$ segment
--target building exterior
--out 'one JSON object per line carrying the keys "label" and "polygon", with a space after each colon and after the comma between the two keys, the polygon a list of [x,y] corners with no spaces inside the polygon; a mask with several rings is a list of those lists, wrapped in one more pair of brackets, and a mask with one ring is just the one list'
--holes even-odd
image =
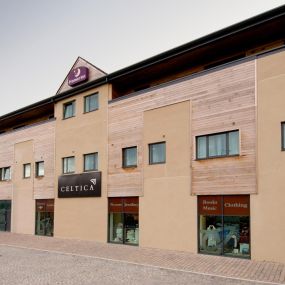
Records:
{"label": "building exterior", "polygon": [[284,207],[283,174],[285,167],[285,100],[283,94],[285,87],[285,35],[283,29],[285,22],[285,5],[278,8],[108,75],[85,60],[78,58],[55,96],[0,117],[0,230],[22,233],[81,239],[157,248],[171,249],[199,253],[285,262],[285,247],[283,242],[285,213]]}

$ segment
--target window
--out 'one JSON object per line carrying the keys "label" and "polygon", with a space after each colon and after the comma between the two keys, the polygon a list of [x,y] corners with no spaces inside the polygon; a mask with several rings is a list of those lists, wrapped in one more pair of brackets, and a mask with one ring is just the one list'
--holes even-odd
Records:
{"label": "window", "polygon": [[157,143],[149,144],[149,164],[156,164],[165,163],[166,161],[166,143],[164,142],[161,142]]}
{"label": "window", "polygon": [[89,171],[98,170],[98,153],[91,153],[89,154],[85,154],[84,157],[84,171]]}
{"label": "window", "polygon": [[281,125],[281,150],[284,151],[285,149],[285,122],[282,122]]}
{"label": "window", "polygon": [[137,148],[136,146],[134,147],[123,148],[123,168],[134,167],[138,166],[137,165]]}
{"label": "window", "polygon": [[75,172],[75,157],[73,156],[69,157],[67,157],[63,158],[63,172],[64,174],[71,173]]}
{"label": "window", "polygon": [[115,198],[109,198],[108,200],[109,208],[108,206],[109,218],[109,234],[108,241],[114,243],[136,245],[138,245],[139,241],[139,197],[123,197],[125,198],[118,197]]}
{"label": "window", "polygon": [[41,162],[36,162],[36,177],[40,177],[44,176],[44,161],[39,161]]}
{"label": "window", "polygon": [[0,168],[0,180],[2,181],[6,181],[11,179],[11,171],[10,167],[2,167],[4,168]]}
{"label": "window", "polygon": [[29,162],[28,164],[24,164],[23,167],[23,177],[26,178],[30,178],[31,176],[31,165]]}
{"label": "window", "polygon": [[99,107],[98,98],[98,94],[95,94],[91,95],[84,97],[84,111],[85,113],[93,111],[98,109]]}
{"label": "window", "polygon": [[222,255],[234,257],[239,257],[250,258],[250,195],[208,195],[204,196],[198,196],[198,216],[199,248],[199,252],[214,255]]}
{"label": "window", "polygon": [[75,101],[70,101],[72,102],[65,103],[63,106],[63,119],[65,119],[70,118],[75,116]]}
{"label": "window", "polygon": [[239,154],[239,130],[227,132],[222,133],[200,136],[196,137],[196,159],[204,159],[208,158],[221,157],[237,155]]}

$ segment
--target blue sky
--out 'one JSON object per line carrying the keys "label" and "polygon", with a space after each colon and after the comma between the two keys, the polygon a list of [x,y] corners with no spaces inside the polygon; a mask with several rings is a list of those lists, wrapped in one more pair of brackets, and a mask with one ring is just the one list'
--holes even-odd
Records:
{"label": "blue sky", "polygon": [[17,109],[54,95],[71,67],[78,56],[82,57],[109,73],[190,41],[225,27],[284,4],[285,0],[246,0],[203,0],[198,1],[190,0],[142,0],[51,0],[47,1],[39,0],[0,0],[0,26],[1,48],[0,58],[2,67],[0,71],[0,89],[1,95],[0,116]]}

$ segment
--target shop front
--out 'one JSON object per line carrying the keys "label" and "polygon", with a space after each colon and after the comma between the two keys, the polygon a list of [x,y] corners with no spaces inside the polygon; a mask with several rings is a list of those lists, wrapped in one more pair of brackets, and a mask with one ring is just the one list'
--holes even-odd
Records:
{"label": "shop front", "polygon": [[109,215],[109,236],[108,241],[110,242],[124,244],[134,245],[138,245],[139,241],[139,197],[125,197],[123,198],[109,198],[109,203],[108,207]]}
{"label": "shop front", "polygon": [[198,196],[198,214],[199,252],[207,254],[220,255],[236,257],[250,258],[250,195],[216,195],[214,196]]}
{"label": "shop front", "polygon": [[54,200],[52,199],[48,199],[44,200],[36,200],[36,223],[35,221],[36,226],[35,233],[36,235],[49,236],[53,236],[54,220]]}
{"label": "shop front", "polygon": [[0,203],[0,231],[10,231],[11,227],[11,201],[9,200],[1,200]]}

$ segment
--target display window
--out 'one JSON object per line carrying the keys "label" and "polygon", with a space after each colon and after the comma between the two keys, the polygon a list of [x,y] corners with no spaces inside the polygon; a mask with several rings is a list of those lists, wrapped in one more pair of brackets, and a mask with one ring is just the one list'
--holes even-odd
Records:
{"label": "display window", "polygon": [[46,199],[48,200],[36,200],[36,225],[35,234],[38,235],[49,236],[53,236],[54,220],[54,200],[50,199]]}
{"label": "display window", "polygon": [[139,215],[138,211],[139,209],[139,202],[138,197],[129,197],[127,198],[109,198],[109,242],[134,245],[138,245],[139,239]]}
{"label": "display window", "polygon": [[229,195],[225,196],[219,195],[214,196],[198,196],[199,240],[199,252],[210,254],[249,258],[250,256],[250,199],[249,195]]}
{"label": "display window", "polygon": [[10,231],[11,225],[11,201],[9,200],[1,200],[0,203],[0,231]]}

